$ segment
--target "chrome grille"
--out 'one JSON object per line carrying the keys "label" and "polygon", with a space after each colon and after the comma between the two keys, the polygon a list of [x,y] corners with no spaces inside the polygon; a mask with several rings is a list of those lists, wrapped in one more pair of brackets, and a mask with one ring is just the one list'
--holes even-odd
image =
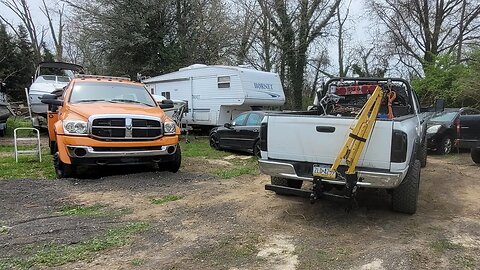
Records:
{"label": "chrome grille", "polygon": [[159,118],[134,115],[97,115],[89,118],[90,128],[90,134],[96,138],[106,140],[148,140],[160,138],[163,134],[162,123]]}

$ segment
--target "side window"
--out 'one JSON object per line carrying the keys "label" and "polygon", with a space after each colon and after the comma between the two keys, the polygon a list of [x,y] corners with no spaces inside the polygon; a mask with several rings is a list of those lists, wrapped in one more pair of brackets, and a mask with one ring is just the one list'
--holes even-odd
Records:
{"label": "side window", "polygon": [[239,126],[243,126],[245,125],[245,121],[248,115],[248,114],[244,113],[246,114],[241,114],[236,117],[232,122],[232,125]]}
{"label": "side window", "polygon": [[255,126],[260,125],[260,123],[262,119],[261,115],[260,115],[256,113],[251,113],[248,118],[247,123],[246,121],[246,126]]}
{"label": "side window", "polygon": [[219,76],[217,79],[218,85],[219,90],[221,88],[230,88],[230,76]]}
{"label": "side window", "polygon": [[166,99],[170,99],[170,92],[161,92],[161,95],[165,97]]}

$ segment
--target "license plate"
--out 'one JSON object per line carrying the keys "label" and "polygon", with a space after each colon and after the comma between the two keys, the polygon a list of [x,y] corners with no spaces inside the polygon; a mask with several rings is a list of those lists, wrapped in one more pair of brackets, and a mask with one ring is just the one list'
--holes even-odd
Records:
{"label": "license plate", "polygon": [[336,172],[330,170],[331,167],[330,166],[315,164],[313,166],[313,176],[323,178],[331,179],[335,179],[336,177]]}

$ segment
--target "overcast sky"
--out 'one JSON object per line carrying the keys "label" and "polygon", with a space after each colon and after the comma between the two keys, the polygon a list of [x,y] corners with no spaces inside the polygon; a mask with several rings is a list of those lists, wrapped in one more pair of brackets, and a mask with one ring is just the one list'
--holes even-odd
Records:
{"label": "overcast sky", "polygon": [[[350,30],[351,37],[347,37],[345,43],[360,42],[369,39],[368,30],[369,23],[366,19],[373,16],[361,16],[365,13],[364,4],[364,0],[351,0],[349,15],[350,19],[347,23],[346,27]],[[40,6],[43,6],[42,0],[27,0],[30,7],[32,16],[34,21],[39,28],[42,26],[47,27],[48,23],[47,19],[40,9]],[[327,46],[332,66],[332,71],[338,70],[337,42],[333,39],[327,43],[330,44]],[[21,23],[14,13],[0,4],[0,14],[9,20],[12,24],[17,25]],[[49,32],[46,35],[46,43],[53,51],[53,46]],[[50,7],[57,5],[58,6],[60,2],[59,0],[45,0]],[[344,6],[348,5],[349,0],[344,0]]]}

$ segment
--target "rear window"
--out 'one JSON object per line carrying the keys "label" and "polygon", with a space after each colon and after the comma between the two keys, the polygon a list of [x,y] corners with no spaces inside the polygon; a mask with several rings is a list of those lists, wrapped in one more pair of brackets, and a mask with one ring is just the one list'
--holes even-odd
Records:
{"label": "rear window", "polygon": [[145,87],[141,85],[126,84],[111,82],[106,83],[104,82],[76,82],[70,96],[70,103],[93,102],[113,102],[136,103],[151,106],[156,106],[156,103],[150,95]]}

